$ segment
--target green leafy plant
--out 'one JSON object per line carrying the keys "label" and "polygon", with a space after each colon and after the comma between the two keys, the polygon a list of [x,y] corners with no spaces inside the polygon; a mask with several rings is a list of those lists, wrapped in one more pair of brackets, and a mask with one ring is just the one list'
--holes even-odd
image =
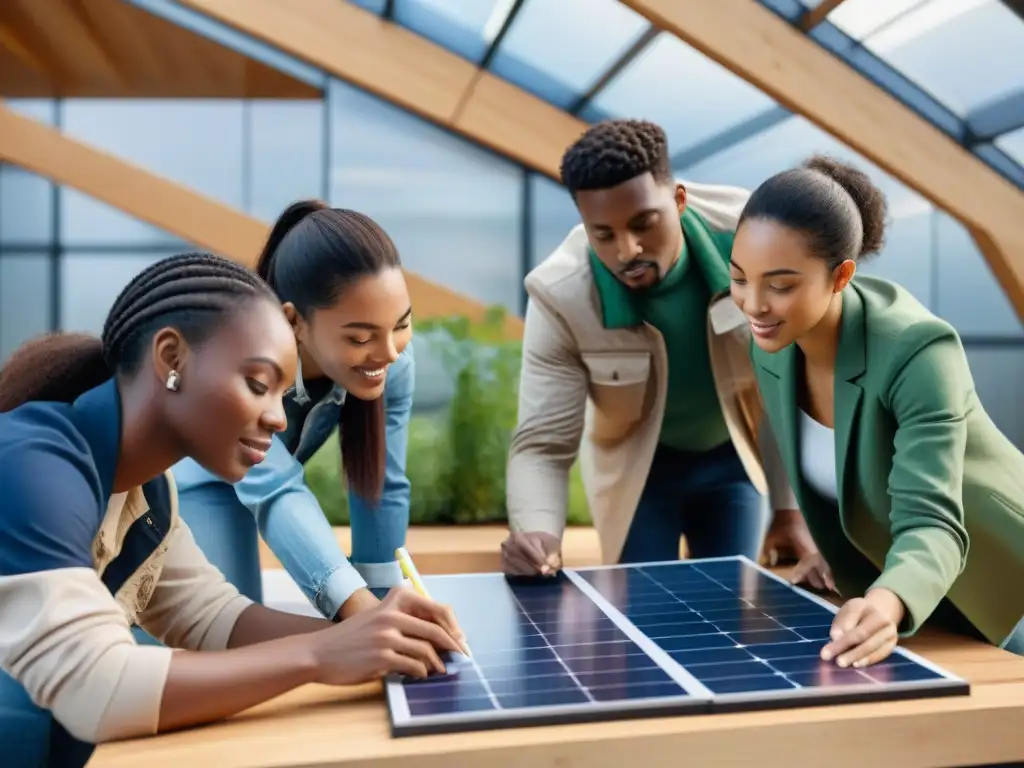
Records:
{"label": "green leafy plant", "polygon": [[[416,331],[418,362],[425,352],[439,356],[444,371],[450,376],[451,396],[445,407],[428,413],[415,413],[410,422],[406,472],[411,483],[410,524],[471,524],[506,523],[505,474],[510,439],[516,423],[521,343],[507,339],[504,330],[506,311],[499,307],[491,309],[476,323],[463,316],[434,319],[418,324]],[[337,435],[333,435],[305,466],[307,482],[333,525],[348,525],[348,503],[341,472]],[[590,525],[590,519],[577,465],[571,471],[568,518],[569,525]]]}

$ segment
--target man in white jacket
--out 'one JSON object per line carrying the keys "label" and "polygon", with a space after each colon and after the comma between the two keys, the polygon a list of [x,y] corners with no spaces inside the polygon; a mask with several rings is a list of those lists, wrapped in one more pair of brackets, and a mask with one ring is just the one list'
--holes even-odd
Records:
{"label": "man in white jacket", "polygon": [[762,408],[749,355],[750,328],[729,297],[729,257],[737,221],[749,193],[743,189],[679,182],[672,177],[667,139],[660,126],[640,120],[613,120],[594,125],[564,154],[561,179],[573,196],[583,221],[525,280],[530,303],[526,312],[518,423],[511,446],[506,483],[511,534],[502,546],[504,570],[516,574],[551,573],[561,567],[560,542],[565,524],[569,469],[579,455],[588,502],[606,563],[677,560],[683,535],[690,557],[744,555],[757,560],[771,526],[770,549],[795,558],[816,550],[797,508]]}

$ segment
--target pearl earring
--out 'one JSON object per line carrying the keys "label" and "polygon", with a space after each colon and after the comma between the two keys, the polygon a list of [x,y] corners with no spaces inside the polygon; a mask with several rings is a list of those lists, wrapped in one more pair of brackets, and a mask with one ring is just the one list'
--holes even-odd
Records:
{"label": "pearl earring", "polygon": [[180,377],[176,370],[171,370],[169,374],[165,385],[167,390],[174,392],[178,391],[180,384]]}

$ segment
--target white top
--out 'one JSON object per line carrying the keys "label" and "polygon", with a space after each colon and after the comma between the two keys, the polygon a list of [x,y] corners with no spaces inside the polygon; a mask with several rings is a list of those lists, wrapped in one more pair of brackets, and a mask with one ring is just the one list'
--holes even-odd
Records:
{"label": "white top", "polygon": [[807,484],[826,500],[837,501],[836,461],[834,431],[816,421],[802,410],[800,410],[800,438],[801,442],[800,459],[802,475]]}

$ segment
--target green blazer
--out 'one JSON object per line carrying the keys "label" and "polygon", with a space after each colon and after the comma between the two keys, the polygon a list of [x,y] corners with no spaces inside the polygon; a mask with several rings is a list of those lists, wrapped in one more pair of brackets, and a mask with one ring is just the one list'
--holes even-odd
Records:
{"label": "green blazer", "polygon": [[966,620],[990,642],[1000,645],[1024,615],[1024,456],[995,426],[978,400],[965,354],[955,329],[926,309],[904,289],[879,278],[858,275],[845,290],[835,376],[835,444],[838,505],[820,496],[804,482],[801,471],[798,390],[803,358],[795,343],[773,355],[751,345],[754,369],[794,492],[812,535],[832,569],[838,590],[846,597],[860,596],[873,587],[886,587],[901,598],[908,612],[900,634],[913,635],[927,618]]}

